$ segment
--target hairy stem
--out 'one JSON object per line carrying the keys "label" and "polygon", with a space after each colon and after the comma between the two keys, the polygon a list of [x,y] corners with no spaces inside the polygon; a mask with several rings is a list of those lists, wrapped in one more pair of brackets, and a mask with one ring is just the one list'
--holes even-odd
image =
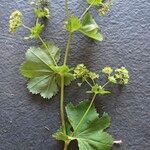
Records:
{"label": "hairy stem", "polygon": [[74,34],[70,32],[69,35],[66,49],[65,54],[64,61],[64,65],[68,64],[67,63],[68,56],[69,52],[72,39],[73,35]]}
{"label": "hairy stem", "polygon": [[61,119],[62,125],[63,133],[66,134],[66,128],[65,124],[64,111],[64,77],[62,74],[61,79],[61,94],[60,105]]}
{"label": "hairy stem", "polygon": [[[47,50],[49,50],[48,46],[46,44],[40,36],[39,37],[40,40]],[[57,63],[52,55],[49,53],[50,56],[54,64],[57,66]]]}
{"label": "hairy stem", "polygon": [[79,20],[83,20],[82,19],[92,6],[94,4],[95,0],[94,0],[92,4],[90,4],[88,8],[84,11]]}
{"label": "hairy stem", "polygon": [[84,119],[87,115],[92,106],[94,101],[96,97],[96,95],[95,93],[88,108],[79,122],[75,129],[73,133],[74,134],[82,123]]}

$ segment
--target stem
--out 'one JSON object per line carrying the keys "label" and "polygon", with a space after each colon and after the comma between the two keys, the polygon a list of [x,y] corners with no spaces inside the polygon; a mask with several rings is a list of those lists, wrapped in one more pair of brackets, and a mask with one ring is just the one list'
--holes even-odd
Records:
{"label": "stem", "polygon": [[86,116],[87,116],[88,113],[91,108],[96,97],[96,95],[95,93],[88,108],[85,113],[76,127],[73,133],[74,134],[81,124]]}
{"label": "stem", "polygon": [[38,24],[39,20],[39,18],[36,19],[36,24]]}
{"label": "stem", "polygon": [[85,78],[84,79],[89,86],[92,87],[91,83]]}
{"label": "stem", "polygon": [[61,94],[60,105],[61,119],[62,125],[63,133],[66,134],[66,129],[64,115],[64,77],[65,76],[61,75]]}
{"label": "stem", "polygon": [[69,18],[69,11],[68,4],[68,0],[65,0],[65,10],[67,18]]}
{"label": "stem", "polygon": [[109,85],[109,81],[105,83],[102,87],[103,89],[108,83]]}
{"label": "stem", "polygon": [[70,143],[70,141],[66,141],[68,142],[65,142],[64,149],[65,150],[67,150]]}
{"label": "stem", "polygon": [[32,29],[27,26],[23,24],[21,25],[26,29],[27,29],[31,31],[31,30]]}
{"label": "stem", "polygon": [[69,52],[72,39],[73,35],[70,31],[69,36],[66,49],[65,54],[64,61],[64,65],[66,65],[68,57]]}
{"label": "stem", "polygon": [[[49,50],[48,46],[46,44],[40,36],[39,37],[40,41],[41,41],[47,50]],[[54,58],[51,54],[50,52],[49,54],[54,64],[57,66],[57,63]]]}
{"label": "stem", "polygon": [[92,6],[94,4],[95,0],[94,0],[92,4],[90,4],[88,8],[84,11],[79,20],[83,20],[82,19],[84,16],[89,10]]}

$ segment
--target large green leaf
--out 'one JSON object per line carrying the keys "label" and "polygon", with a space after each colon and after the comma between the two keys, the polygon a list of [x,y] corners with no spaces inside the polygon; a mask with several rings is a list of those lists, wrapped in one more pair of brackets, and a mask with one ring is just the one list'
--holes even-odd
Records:
{"label": "large green leaf", "polygon": [[68,129],[70,129],[71,131],[67,133],[67,135],[63,133],[61,129],[56,133],[52,136],[54,137],[58,140],[67,141],[77,140],[78,142],[79,150],[110,150],[113,144],[113,138],[107,133],[103,131],[110,126],[110,118],[108,114],[104,113],[102,117],[100,118],[96,111],[96,109],[92,106],[86,116],[85,113],[87,110],[90,104],[90,102],[88,101],[84,101],[75,106],[71,103],[66,106],[66,110],[68,118],[69,121],[72,127],[72,130],[71,130],[70,126]]}
{"label": "large green leaf", "polygon": [[103,40],[103,37],[99,30],[99,27],[95,21],[90,14],[91,13],[86,13],[82,20],[82,27],[78,30],[87,36],[96,40],[101,41]]}
{"label": "large green leaf", "polygon": [[[110,150],[113,144],[113,140],[111,136],[107,133],[102,130],[106,129],[110,124],[110,118],[108,114],[104,113],[102,117],[100,119],[99,117],[94,106],[92,106],[87,115],[86,115],[83,120],[83,117],[90,104],[90,102],[88,101],[84,101],[79,104],[80,105],[75,106],[72,104],[67,105],[66,110],[69,121],[73,128],[74,132],[73,136],[71,137],[67,137],[71,139],[71,140],[75,139],[78,141],[78,145],[80,150]],[[82,119],[82,123],[81,121]]]}
{"label": "large green leaf", "polygon": [[46,98],[50,98],[57,93],[58,89],[58,86],[57,86],[55,73],[51,68],[52,65],[54,65],[54,59],[57,63],[58,62],[60,57],[60,53],[58,48],[51,44],[50,44],[46,46],[48,47],[48,49],[41,47],[35,48],[37,47],[33,47],[28,50],[26,54],[26,61],[22,64],[20,69],[22,75],[30,79],[27,88],[28,86],[29,91],[33,93],[33,94],[37,94],[40,93],[42,97]]}

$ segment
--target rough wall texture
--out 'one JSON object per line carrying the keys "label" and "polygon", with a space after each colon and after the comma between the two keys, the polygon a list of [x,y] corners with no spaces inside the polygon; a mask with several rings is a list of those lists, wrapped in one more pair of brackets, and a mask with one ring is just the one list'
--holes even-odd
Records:
{"label": "rough wall texture", "polygon": [[[150,0],[114,0],[114,4],[112,7],[110,12],[103,18],[101,18],[93,11],[96,20],[101,27],[101,29],[105,37],[104,41],[100,43],[91,41],[80,34],[76,34],[76,38],[73,42],[69,61],[72,66],[76,65],[78,63],[84,63],[90,68],[97,70],[107,65],[118,67],[124,65],[129,69],[131,78],[129,85],[122,90],[112,89],[114,94],[103,97],[98,97],[96,101],[96,106],[100,115],[104,111],[108,112],[112,118],[112,124],[109,132],[117,139],[122,139],[124,143],[119,147],[113,147],[114,150],[150,150],[150,48]],[[58,110],[59,112],[59,96],[50,101],[46,101],[39,96],[34,96],[30,94],[26,88],[26,80],[20,76],[18,69],[24,58],[26,50],[32,45],[37,44],[33,41],[29,42],[23,40],[22,36],[28,33],[22,28],[16,36],[15,36],[8,33],[8,17],[12,10],[19,9],[24,13],[24,19],[27,24],[33,25],[35,19],[30,5],[25,0],[0,0],[0,150],[59,150],[62,148],[62,144],[51,138],[51,134],[54,133],[60,124]],[[67,36],[66,31],[62,29],[64,18],[64,0],[56,0],[51,2],[52,19],[47,22],[46,30],[42,35],[48,40],[54,41],[64,51]],[[71,90],[66,95],[66,103],[70,100],[75,103],[85,98],[82,93],[86,89],[80,89],[75,86],[71,86]],[[86,7],[86,3],[81,0],[69,1],[70,9],[75,10],[77,15],[80,15]],[[69,150],[78,149],[74,146],[71,146]],[[49,127],[50,131],[46,130],[44,126]]]}

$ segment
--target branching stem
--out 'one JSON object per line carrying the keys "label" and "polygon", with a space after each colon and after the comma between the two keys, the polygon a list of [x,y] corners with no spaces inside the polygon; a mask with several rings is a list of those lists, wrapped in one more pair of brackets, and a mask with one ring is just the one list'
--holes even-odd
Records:
{"label": "branching stem", "polygon": [[70,48],[71,43],[72,41],[73,33],[70,32],[69,35],[66,49],[65,54],[64,61],[64,65],[68,64],[67,63],[68,56]]}

